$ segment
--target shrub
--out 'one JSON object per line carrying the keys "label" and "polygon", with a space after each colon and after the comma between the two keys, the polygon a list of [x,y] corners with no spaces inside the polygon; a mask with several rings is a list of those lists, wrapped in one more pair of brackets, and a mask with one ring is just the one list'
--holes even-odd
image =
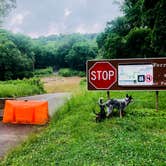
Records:
{"label": "shrub", "polygon": [[45,76],[53,74],[53,68],[51,67],[47,67],[49,68],[41,69],[37,69],[34,71],[34,75],[37,76]]}
{"label": "shrub", "polygon": [[73,70],[69,68],[63,68],[59,70],[58,74],[61,76],[67,77],[76,76],[84,77],[85,76],[85,72],[81,71]]}

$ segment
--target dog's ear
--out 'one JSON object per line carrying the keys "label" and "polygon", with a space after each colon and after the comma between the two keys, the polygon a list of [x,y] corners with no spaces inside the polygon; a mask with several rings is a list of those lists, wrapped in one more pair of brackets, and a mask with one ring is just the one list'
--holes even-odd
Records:
{"label": "dog's ear", "polygon": [[127,99],[129,97],[127,93],[126,96]]}
{"label": "dog's ear", "polygon": [[103,104],[103,97],[100,97],[98,101],[99,106],[101,104]]}

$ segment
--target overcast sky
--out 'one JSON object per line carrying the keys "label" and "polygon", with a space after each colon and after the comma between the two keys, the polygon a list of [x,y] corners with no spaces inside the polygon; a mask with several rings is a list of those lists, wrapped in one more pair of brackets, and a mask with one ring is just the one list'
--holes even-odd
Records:
{"label": "overcast sky", "polygon": [[103,31],[105,27],[107,21],[110,21],[117,17],[122,15],[119,5],[113,0],[17,0],[17,8],[10,13],[9,17],[7,17],[3,27],[16,33],[22,33],[31,36],[31,37],[46,36],[53,34],[57,34],[62,33],[62,34],[75,33],[94,33]]}

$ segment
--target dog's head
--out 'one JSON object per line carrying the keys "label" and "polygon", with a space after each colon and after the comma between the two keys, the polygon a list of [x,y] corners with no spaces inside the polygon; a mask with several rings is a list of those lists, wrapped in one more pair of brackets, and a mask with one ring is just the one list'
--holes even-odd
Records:
{"label": "dog's head", "polygon": [[127,93],[125,100],[127,101],[127,103],[133,102],[133,98],[130,94],[130,97]]}

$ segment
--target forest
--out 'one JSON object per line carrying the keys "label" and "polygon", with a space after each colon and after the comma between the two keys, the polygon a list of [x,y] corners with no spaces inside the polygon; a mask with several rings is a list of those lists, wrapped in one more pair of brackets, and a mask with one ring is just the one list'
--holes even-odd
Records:
{"label": "forest", "polygon": [[21,34],[14,34],[5,30],[0,30],[0,60],[1,58],[0,65],[0,80],[4,80],[15,79],[20,78],[21,79],[25,77],[32,77],[34,69],[40,69],[48,67],[52,67],[55,71],[61,68],[69,68],[81,71],[85,71],[85,64],[87,59],[94,59],[97,55],[97,45],[95,41],[96,37],[96,34],[83,35],[79,34],[63,35],[54,35],[47,37],[41,37],[37,39],[31,39],[31,38]]}
{"label": "forest", "polygon": [[[53,35],[46,37],[41,37],[34,39],[31,38],[22,34],[14,34],[2,28],[0,30],[0,80],[6,80],[28,78],[33,76],[35,69],[40,69],[48,67],[52,67],[56,71],[62,68],[69,68],[75,70],[82,71],[86,71],[86,61],[92,59],[101,59],[106,58],[110,59],[117,58],[137,58],[160,57],[166,57],[166,42],[165,38],[166,34],[166,17],[165,12],[166,4],[166,0],[125,0],[121,8],[123,12],[123,16],[119,17],[112,21],[108,21],[104,31],[99,34],[65,34]],[[11,8],[15,7],[15,0],[5,1],[3,0],[0,9],[0,22],[2,22],[4,17],[9,12]]]}

